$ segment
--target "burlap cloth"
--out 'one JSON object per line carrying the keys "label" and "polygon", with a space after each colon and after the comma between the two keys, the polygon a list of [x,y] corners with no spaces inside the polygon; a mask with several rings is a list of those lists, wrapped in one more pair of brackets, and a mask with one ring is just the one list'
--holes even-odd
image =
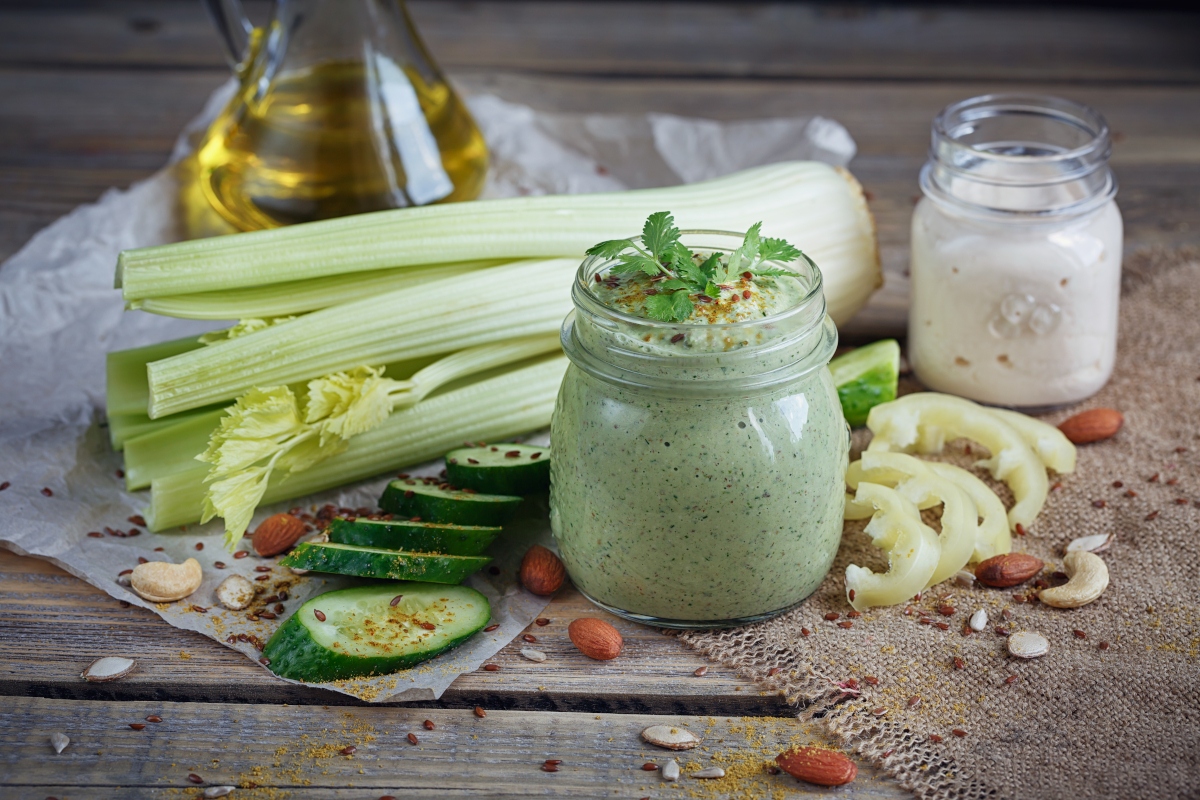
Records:
{"label": "burlap cloth", "polygon": [[[1060,482],[1026,538],[1014,537],[1014,548],[1046,560],[1048,573],[1061,568],[1062,547],[1081,535],[1116,532],[1115,544],[1102,554],[1110,571],[1110,586],[1098,601],[1079,609],[1065,610],[1013,600],[1015,589],[963,588],[951,581],[930,589],[914,607],[951,626],[946,632],[904,614],[904,606],[869,610],[846,630],[823,616],[851,611],[844,595],[844,569],[851,562],[886,570],[886,563],[862,531],[863,523],[846,523],[841,549],[828,579],[803,606],[774,620],[741,629],[679,634],[689,646],[784,695],[838,739],[923,798],[1200,797],[1200,425],[1200,252],[1147,253],[1126,261],[1116,372],[1103,391],[1080,406],[1045,415],[1054,424],[1087,407],[1113,407],[1124,413],[1125,427],[1112,440],[1079,447],[1077,472],[1050,478]],[[996,624],[1041,632],[1052,643],[1048,656],[1026,661],[1009,656]],[[991,619],[985,631],[964,637],[961,631],[972,611],[985,608]],[[980,455],[978,444],[968,456],[962,441],[950,445],[944,458],[965,466]],[[934,611],[948,591],[956,613],[945,618]],[[849,698],[836,683],[856,679],[863,695]],[[853,459],[869,439],[869,432],[857,431]]]}

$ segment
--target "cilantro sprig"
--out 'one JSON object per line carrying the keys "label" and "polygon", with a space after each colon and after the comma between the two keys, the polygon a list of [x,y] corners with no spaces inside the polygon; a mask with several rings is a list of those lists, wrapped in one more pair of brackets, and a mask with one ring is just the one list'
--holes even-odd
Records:
{"label": "cilantro sprig", "polygon": [[741,245],[724,260],[716,252],[703,259],[683,244],[670,211],[651,213],[644,226],[640,244],[632,239],[609,240],[598,244],[587,250],[587,254],[616,260],[610,271],[616,273],[639,273],[662,278],[655,288],[657,293],[646,297],[646,312],[650,317],[667,322],[680,322],[690,318],[695,308],[693,297],[706,296],[715,300],[719,299],[722,285],[747,272],[754,278],[783,276],[804,277],[797,273],[777,267],[763,267],[766,262],[785,263],[800,259],[815,267],[807,255],[783,239],[761,237],[761,221],[748,230]]}

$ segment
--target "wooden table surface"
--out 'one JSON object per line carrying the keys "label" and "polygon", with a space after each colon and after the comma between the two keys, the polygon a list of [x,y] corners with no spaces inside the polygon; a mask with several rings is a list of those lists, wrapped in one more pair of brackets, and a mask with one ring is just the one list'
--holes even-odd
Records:
{"label": "wooden table surface", "polygon": [[[808,735],[784,700],[719,666],[695,677],[704,660],[655,630],[614,620],[627,641],[623,656],[610,663],[588,662],[566,640],[566,624],[578,616],[605,616],[568,588],[545,612],[552,624],[534,630],[549,658],[543,665],[524,661],[511,644],[495,660],[502,670],[462,675],[437,703],[372,706],[275,681],[240,655],[196,634],[175,630],[146,610],[128,608],[49,564],[0,551],[0,797],[67,798],[196,796],[189,772],[209,783],[258,784],[233,795],[356,798],[478,796],[662,797],[670,793],[640,766],[664,754],[641,744],[636,732],[656,720],[704,730],[708,748],[688,760],[718,762],[732,772],[724,783],[688,785],[704,797],[824,794],[858,798],[906,797],[902,789],[865,765],[853,786],[831,792],[761,771],[762,761]],[[433,53],[461,86],[556,111],[663,111],[718,119],[820,114],[845,123],[860,147],[851,168],[871,193],[888,284],[842,333],[850,341],[904,333],[908,228],[931,118],[948,102],[996,90],[1062,94],[1099,108],[1111,122],[1128,254],[1147,247],[1200,244],[1200,16],[1039,8],[907,8],[787,3],[418,2],[410,7]],[[0,259],[12,254],[37,230],[105,190],[144,178],[163,164],[178,132],[226,75],[215,37],[195,0],[0,3]],[[141,669],[116,684],[85,684],[78,674],[94,657],[110,653],[135,654]],[[50,732],[67,731],[74,743],[58,757],[46,743]],[[140,732],[127,727],[151,713],[165,720]],[[538,770],[545,758],[564,759],[558,774]],[[351,758],[336,752],[351,743],[359,749]]]}

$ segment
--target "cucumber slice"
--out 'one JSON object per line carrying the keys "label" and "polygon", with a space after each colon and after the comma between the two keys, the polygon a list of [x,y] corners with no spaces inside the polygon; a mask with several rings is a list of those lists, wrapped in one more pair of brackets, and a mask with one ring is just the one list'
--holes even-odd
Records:
{"label": "cucumber slice", "polygon": [[284,566],[323,572],[395,580],[421,580],[442,584],[457,584],[470,574],[480,569],[490,561],[490,557],[445,555],[364,547],[344,544],[307,542],[299,545],[279,563]]}
{"label": "cucumber slice", "polygon": [[550,475],[550,457],[549,448],[514,444],[502,444],[486,447],[460,448],[446,455],[447,482],[455,486],[498,495],[528,495],[548,491]]}
{"label": "cucumber slice", "polygon": [[384,511],[402,517],[411,518],[416,517],[420,521],[476,526],[502,526],[510,520],[520,503],[522,498],[515,496],[483,494],[452,488],[442,489],[436,484],[426,484],[420,481],[407,481],[397,480],[390,483],[380,499],[380,508]]}
{"label": "cucumber slice", "polygon": [[[485,596],[468,587],[416,582],[391,582],[329,592],[305,602],[273,635],[262,651],[270,669],[277,675],[294,680],[320,682],[391,673],[407,669],[455,647],[487,625],[490,619],[490,606]],[[432,631],[421,627],[422,623],[434,625]],[[399,595],[403,597],[395,606],[390,603]],[[315,614],[320,610],[323,621]]]}
{"label": "cucumber slice", "polygon": [[326,529],[330,542],[369,547],[412,552],[435,553],[464,556],[480,555],[502,529],[498,527],[468,526],[395,520],[387,521],[335,518]]}
{"label": "cucumber slice", "polygon": [[865,425],[869,410],[876,405],[894,400],[897,392],[900,350],[898,343],[893,339],[879,341],[856,349],[832,360],[829,365],[846,420],[853,427]]}

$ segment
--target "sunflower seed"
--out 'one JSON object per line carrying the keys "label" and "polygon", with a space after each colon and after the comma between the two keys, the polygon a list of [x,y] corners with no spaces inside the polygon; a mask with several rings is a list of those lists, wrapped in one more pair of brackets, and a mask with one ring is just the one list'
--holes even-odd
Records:
{"label": "sunflower seed", "polygon": [[1045,655],[1049,650],[1049,641],[1043,636],[1037,633],[1029,631],[1020,631],[1009,636],[1007,640],[1007,649],[1013,655],[1020,658],[1029,659]]}
{"label": "sunflower seed", "polygon": [[680,776],[680,768],[677,762],[673,758],[662,768],[661,773],[664,781],[677,781]]}
{"label": "sunflower seed", "polygon": [[969,620],[969,625],[971,629],[977,632],[984,630],[988,623],[988,615],[985,609],[980,608],[973,613]]}
{"label": "sunflower seed", "polygon": [[691,749],[700,744],[701,740],[690,731],[682,728],[666,725],[655,725],[642,730],[642,738],[650,744],[674,750],[684,750]]}
{"label": "sunflower seed", "polygon": [[520,655],[528,660],[540,663],[545,662],[547,658],[544,652],[528,648],[522,648],[520,651]]}
{"label": "sunflower seed", "polygon": [[725,771],[719,767],[710,767],[708,768],[702,769],[690,775],[691,778],[706,779],[713,779],[725,777]]}
{"label": "sunflower seed", "polygon": [[972,572],[965,570],[960,570],[955,577],[957,583],[964,587],[972,587],[976,579],[975,576]]}
{"label": "sunflower seed", "polygon": [[95,660],[82,672],[81,677],[90,682],[104,682],[116,680],[128,674],[137,666],[134,660],[122,657],[103,657]]}
{"label": "sunflower seed", "polygon": [[203,793],[203,798],[220,798],[230,795],[236,787],[232,786],[212,786],[205,789]]}
{"label": "sunflower seed", "polygon": [[1113,533],[1107,534],[1098,534],[1086,536],[1074,539],[1066,546],[1065,551],[1067,553],[1078,551],[1086,551],[1096,553],[1101,552],[1108,549],[1114,538]]}
{"label": "sunflower seed", "polygon": [[50,741],[56,752],[57,753],[61,753],[70,743],[70,738],[61,733],[57,733],[50,734]]}

